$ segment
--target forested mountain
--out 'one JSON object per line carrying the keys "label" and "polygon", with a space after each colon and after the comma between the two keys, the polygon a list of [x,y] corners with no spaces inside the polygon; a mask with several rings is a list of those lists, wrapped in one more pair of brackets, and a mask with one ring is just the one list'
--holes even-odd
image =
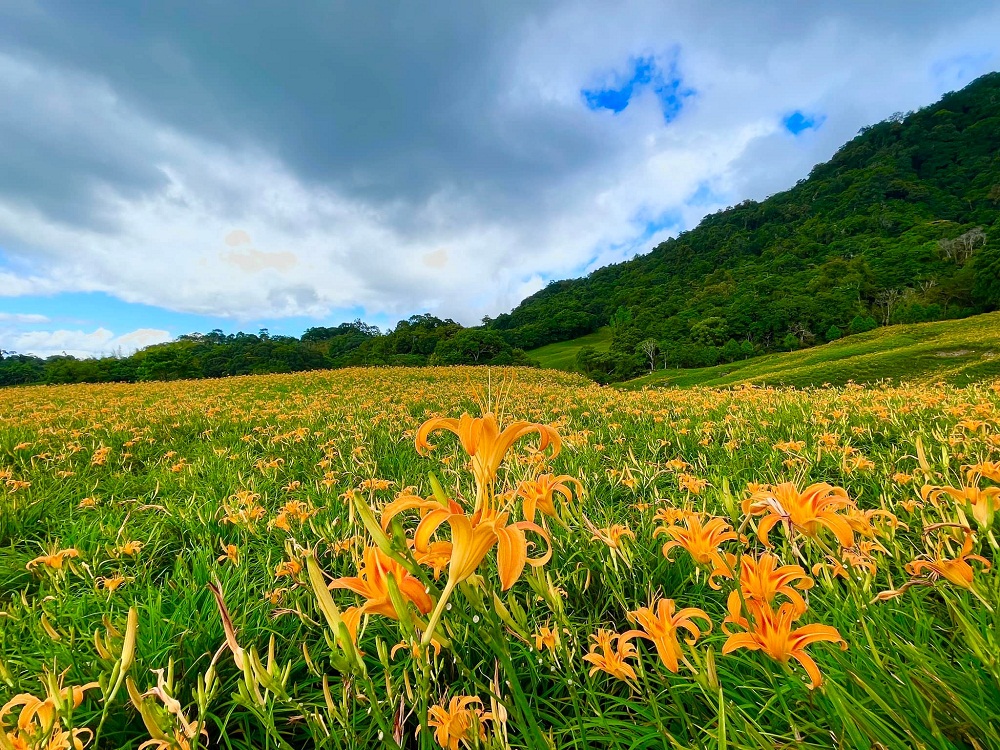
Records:
{"label": "forested mountain", "polygon": [[798,348],[885,324],[955,318],[1000,307],[1000,73],[993,73],[917,112],[896,115],[863,131],[792,188],[760,202],[747,201],[707,217],[695,228],[657,246],[647,255],[600,269],[581,279],[555,282],[488,324],[514,345],[525,349],[577,337],[609,323],[614,331],[610,354],[582,350],[579,366],[599,379],[621,379],[653,366],[705,366],[766,351]]}
{"label": "forested mountain", "polygon": [[123,357],[80,360],[65,356],[42,358],[0,351],[0,385],[49,382],[170,379],[293,371],[353,365],[512,364],[529,362],[522,350],[572,339],[608,324],[614,332],[609,353],[583,348],[578,357],[579,368],[600,381],[621,380],[655,367],[702,367],[770,351],[797,349],[888,324],[957,318],[1000,308],[1000,73],[992,73],[922,110],[869,126],[794,187],[760,202],[748,201],[705,218],[696,228],[659,245],[646,255],[597,270],[585,278],[555,282],[480,328],[469,328],[429,315],[414,316],[384,333],[359,321],[332,328],[311,328],[300,338],[260,334],[194,334]]}

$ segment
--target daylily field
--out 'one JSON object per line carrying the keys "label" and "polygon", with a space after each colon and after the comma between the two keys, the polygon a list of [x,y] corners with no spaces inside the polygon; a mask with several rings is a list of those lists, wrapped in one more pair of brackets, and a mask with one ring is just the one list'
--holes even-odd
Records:
{"label": "daylily field", "polygon": [[354,370],[194,382],[22,388],[0,392],[0,748],[314,748],[1000,748],[1000,582],[996,522],[1000,501],[1000,382],[957,389],[945,386],[619,391],[555,372],[447,368]]}

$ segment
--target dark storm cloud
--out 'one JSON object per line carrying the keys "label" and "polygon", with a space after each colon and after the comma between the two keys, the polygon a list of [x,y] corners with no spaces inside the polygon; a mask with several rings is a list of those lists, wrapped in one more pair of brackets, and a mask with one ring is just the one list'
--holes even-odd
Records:
{"label": "dark storm cloud", "polygon": [[[168,3],[45,1],[19,1],[0,6],[0,49],[100,81],[149,122],[212,141],[258,148],[280,159],[300,177],[370,201],[418,203],[442,187],[465,192],[482,202],[505,204],[510,211],[531,206],[539,186],[556,183],[616,155],[622,147],[601,128],[561,102],[532,101],[527,112],[504,98],[513,84],[510,68],[525,30],[558,9],[555,2],[472,3],[468,2],[270,2],[263,0],[230,3],[183,0]],[[103,181],[128,194],[163,184],[145,148],[111,150],[90,132],[69,130],[75,122],[46,121],[43,106],[31,122],[0,115],[0,137],[18,147],[0,153],[0,191],[20,186],[21,196],[57,217],[79,218],[91,208],[87,190]],[[646,15],[670,34],[673,18],[696,34],[735,36],[737,47],[752,55],[817,24],[817,20],[845,18],[891,37],[920,31],[958,13],[956,4],[865,3],[816,9],[799,3],[715,5],[694,13],[690,5],[639,4],[621,5],[622,14]],[[141,132],[124,136],[141,142]]]}
{"label": "dark storm cloud", "polygon": [[[0,47],[99,78],[149,120],[215,141],[253,145],[278,156],[300,176],[374,199],[419,200],[443,185],[464,189],[489,183],[497,192],[519,195],[527,185],[584,165],[601,154],[596,133],[569,127],[561,107],[537,108],[528,117],[499,103],[522,26],[533,14],[547,11],[544,3],[284,3],[262,2],[81,3],[69,0],[0,11]],[[68,160],[67,170],[106,177],[128,189],[151,178],[142,168],[116,175],[87,161]],[[84,151],[85,139],[67,139],[67,151]],[[53,163],[60,163],[68,154],[53,154]]]}

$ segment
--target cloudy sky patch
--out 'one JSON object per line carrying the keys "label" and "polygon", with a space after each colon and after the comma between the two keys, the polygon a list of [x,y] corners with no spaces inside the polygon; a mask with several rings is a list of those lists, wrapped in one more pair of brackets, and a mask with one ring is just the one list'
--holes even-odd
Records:
{"label": "cloudy sky patch", "polygon": [[95,354],[216,327],[298,334],[308,325],[331,325],[360,316],[382,326],[424,311],[470,323],[506,311],[547,282],[630,258],[725,206],[788,188],[867,124],[929,103],[1000,65],[1000,8],[990,4],[841,3],[837,4],[652,2],[439,3],[414,5],[243,2],[96,5],[65,0],[17,0],[0,6],[0,306],[0,349]]}

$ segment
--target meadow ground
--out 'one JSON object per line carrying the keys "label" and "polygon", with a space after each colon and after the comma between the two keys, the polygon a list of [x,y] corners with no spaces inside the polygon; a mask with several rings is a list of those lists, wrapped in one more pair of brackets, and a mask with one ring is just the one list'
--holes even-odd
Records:
{"label": "meadow ground", "polygon": [[[296,748],[435,747],[546,748],[1000,748],[1000,589],[995,522],[1000,480],[1000,385],[772,389],[619,391],[554,371],[469,369],[354,370],[194,382],[25,388],[0,391],[0,748],[11,748]],[[481,414],[474,389],[500,413],[501,434]]]}
{"label": "meadow ground", "polygon": [[741,384],[809,386],[822,384],[843,385],[849,382],[872,383],[882,380],[905,381],[940,381],[959,385],[1000,377],[1000,312],[980,315],[960,320],[882,327],[823,345],[792,352],[777,353],[707,368],[660,370],[628,382],[622,387],[639,388],[647,386],[685,387],[694,386],[729,386]]}
{"label": "meadow ground", "polygon": [[526,352],[530,358],[537,361],[543,368],[560,370],[570,372],[577,372],[576,356],[583,347],[590,346],[600,352],[608,352],[612,336],[611,328],[605,326],[594,332],[578,338],[563,342],[552,343]]}

